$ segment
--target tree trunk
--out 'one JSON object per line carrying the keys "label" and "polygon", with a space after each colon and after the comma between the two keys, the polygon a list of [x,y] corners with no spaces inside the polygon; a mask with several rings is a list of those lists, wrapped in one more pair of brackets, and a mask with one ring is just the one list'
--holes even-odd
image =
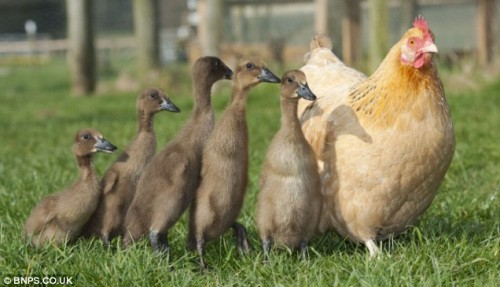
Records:
{"label": "tree trunk", "polygon": [[198,9],[200,17],[200,21],[198,27],[198,37],[201,47],[203,55],[210,56],[219,56],[219,44],[222,39],[222,0],[198,0]]}
{"label": "tree trunk", "polygon": [[158,13],[159,9],[158,0],[133,0],[135,34],[137,46],[137,53],[139,68],[141,72],[147,72],[158,69],[160,67],[159,46],[159,24]]}
{"label": "tree trunk", "polygon": [[492,66],[494,63],[494,51],[495,44],[494,33],[495,13],[496,9],[495,4],[495,0],[478,0],[477,19],[477,33],[478,37],[477,41],[478,45],[478,55],[481,66],[486,67]]}
{"label": "tree trunk", "polygon": [[345,0],[345,11],[342,22],[342,36],[343,40],[342,42],[343,60],[346,64],[351,66],[356,64],[361,57],[361,33],[360,0]]}
{"label": "tree trunk", "polygon": [[370,37],[371,35],[370,44],[370,67],[373,72],[377,67],[378,67],[385,56],[388,50],[387,46],[388,40],[388,9],[387,0],[370,0]]}
{"label": "tree trunk", "polygon": [[68,54],[71,74],[73,92],[80,95],[94,93],[96,82],[96,65],[94,41],[92,22],[92,0],[67,0],[67,7],[69,50]]}

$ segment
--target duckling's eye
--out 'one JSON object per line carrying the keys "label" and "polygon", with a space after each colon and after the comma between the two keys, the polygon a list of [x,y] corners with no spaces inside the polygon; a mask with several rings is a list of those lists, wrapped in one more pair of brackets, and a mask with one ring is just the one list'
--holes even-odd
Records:
{"label": "duckling's eye", "polygon": [[90,136],[89,134],[85,134],[84,133],[83,138],[87,140],[88,138],[89,140]]}
{"label": "duckling's eye", "polygon": [[215,61],[214,65],[217,67],[220,65],[219,61]]}
{"label": "duckling's eye", "polygon": [[291,77],[288,77],[287,80],[288,83],[293,83],[294,81],[295,80]]}
{"label": "duckling's eye", "polygon": [[151,98],[156,99],[158,95],[157,92],[152,92],[150,95]]}
{"label": "duckling's eye", "polygon": [[255,66],[251,63],[247,63],[246,66],[247,69],[251,69]]}

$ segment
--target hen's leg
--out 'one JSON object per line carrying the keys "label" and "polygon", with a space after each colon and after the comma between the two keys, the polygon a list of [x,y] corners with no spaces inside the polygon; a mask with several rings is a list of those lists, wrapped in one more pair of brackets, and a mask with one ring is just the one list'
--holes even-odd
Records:
{"label": "hen's leg", "polygon": [[368,248],[370,255],[372,258],[378,255],[380,251],[375,242],[373,239],[371,239],[364,242],[365,246]]}

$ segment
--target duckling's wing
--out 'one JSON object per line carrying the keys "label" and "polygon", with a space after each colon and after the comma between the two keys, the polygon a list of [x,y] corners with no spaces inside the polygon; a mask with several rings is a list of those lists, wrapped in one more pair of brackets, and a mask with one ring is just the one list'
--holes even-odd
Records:
{"label": "duckling's wing", "polygon": [[42,202],[33,209],[25,224],[24,233],[25,237],[29,237],[39,233],[45,228],[48,223],[54,219],[54,206],[48,198],[45,198]]}

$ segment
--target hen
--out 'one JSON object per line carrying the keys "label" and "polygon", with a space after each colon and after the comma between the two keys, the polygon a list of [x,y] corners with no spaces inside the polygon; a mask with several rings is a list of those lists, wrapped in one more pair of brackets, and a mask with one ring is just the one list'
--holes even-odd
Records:
{"label": "hen", "polygon": [[454,153],[455,141],[452,123],[442,84],[432,58],[433,53],[437,53],[434,37],[424,18],[418,17],[399,42],[394,45],[376,71],[369,78],[346,66],[332,53],[330,39],[317,35],[312,41],[307,63],[300,69],[305,73],[312,91],[319,97],[313,104],[302,102],[298,111],[305,136],[315,151],[321,171],[323,202],[322,212],[318,228],[320,233],[333,228],[340,234],[356,242],[364,243],[373,257],[378,251],[377,242],[399,234],[415,223],[432,202],[450,164]]}

